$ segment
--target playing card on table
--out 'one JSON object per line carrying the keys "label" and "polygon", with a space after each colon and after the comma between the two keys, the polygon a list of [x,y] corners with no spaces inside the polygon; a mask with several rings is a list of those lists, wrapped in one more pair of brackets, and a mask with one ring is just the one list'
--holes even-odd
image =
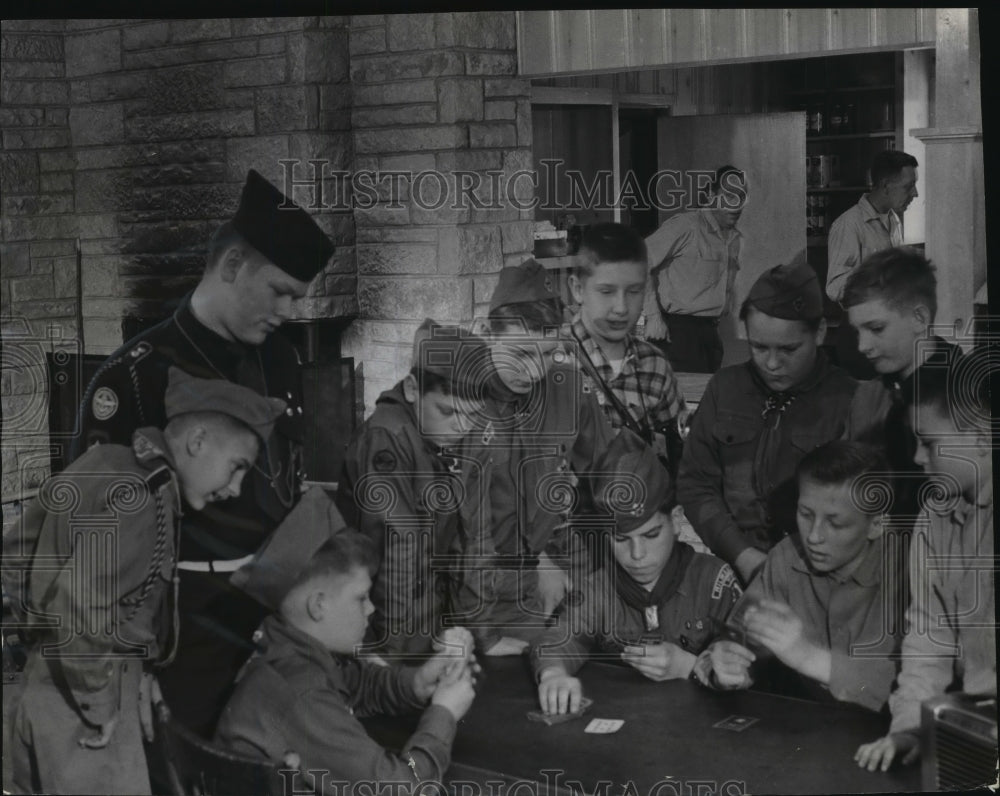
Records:
{"label": "playing card on table", "polygon": [[609,734],[617,732],[624,724],[624,721],[619,719],[606,719],[594,718],[587,726],[584,731],[587,733],[598,734]]}
{"label": "playing card on table", "polygon": [[748,716],[734,715],[726,718],[711,726],[715,728],[725,729],[737,732],[741,732],[760,720],[754,717]]}

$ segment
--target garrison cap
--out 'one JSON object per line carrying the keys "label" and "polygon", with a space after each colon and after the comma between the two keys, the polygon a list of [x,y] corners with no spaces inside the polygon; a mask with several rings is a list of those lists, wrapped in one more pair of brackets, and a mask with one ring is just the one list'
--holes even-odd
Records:
{"label": "garrison cap", "polygon": [[492,372],[490,350],[483,339],[457,326],[439,324],[428,317],[417,330],[414,339],[412,366],[422,372],[431,373],[444,379],[454,385],[467,385],[471,387],[482,385]]}
{"label": "garrison cap", "polygon": [[337,534],[347,528],[346,523],[327,493],[320,486],[313,486],[303,496],[297,504],[267,539],[252,560],[234,572],[230,579],[231,583],[241,589],[269,609],[276,611],[285,597],[318,551]]}
{"label": "garrison cap", "polygon": [[251,389],[224,379],[208,379],[198,378],[175,366],[171,366],[168,371],[168,384],[164,398],[165,410],[168,421],[181,414],[193,412],[217,412],[237,419],[252,429],[263,440],[268,440],[276,420],[286,409],[286,402],[276,397],[265,397]]}
{"label": "garrison cap", "polygon": [[651,447],[627,428],[622,428],[603,457],[599,472],[595,474],[595,496],[598,507],[614,517],[618,531],[627,533],[640,527],[659,510],[669,511],[675,504],[675,487],[668,473]]}
{"label": "garrison cap", "polygon": [[251,169],[243,188],[238,209],[232,221],[234,228],[256,249],[276,266],[299,281],[310,282],[334,254],[335,247],[309,214],[290,199],[255,170]]}
{"label": "garrison cap", "polygon": [[816,321],[823,317],[823,298],[817,275],[807,263],[774,266],[761,275],[751,289],[746,304],[769,316],[789,320]]}
{"label": "garrison cap", "polygon": [[558,294],[553,291],[553,278],[545,268],[534,259],[530,258],[519,265],[505,267],[500,272],[497,286],[492,295],[489,307],[490,311],[506,305],[542,301],[554,301],[561,304]]}

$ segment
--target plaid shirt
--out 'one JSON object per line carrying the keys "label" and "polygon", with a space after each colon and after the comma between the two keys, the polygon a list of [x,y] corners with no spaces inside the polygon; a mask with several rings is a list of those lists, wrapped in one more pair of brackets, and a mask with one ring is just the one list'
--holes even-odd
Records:
{"label": "plaid shirt", "polygon": [[[655,346],[630,334],[626,337],[626,351],[621,371],[615,376],[610,362],[598,344],[585,328],[578,312],[569,326],[597,372],[638,423],[640,427],[659,429],[672,424],[674,420],[686,407],[671,366],[662,352]],[[624,422],[600,385],[595,385],[595,394],[611,424],[617,430],[623,426]]]}

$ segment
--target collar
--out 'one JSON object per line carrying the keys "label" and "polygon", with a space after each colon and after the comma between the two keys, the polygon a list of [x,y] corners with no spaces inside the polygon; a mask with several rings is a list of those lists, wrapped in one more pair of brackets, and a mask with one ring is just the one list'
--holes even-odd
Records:
{"label": "collar", "polygon": [[[716,236],[725,241],[727,237],[719,225],[717,220],[712,212],[711,208],[699,208],[698,211],[702,219],[702,223],[708,226]],[[733,227],[729,233],[729,240],[742,236],[741,232],[737,227]]]}
{"label": "collar", "polygon": [[792,537],[796,555],[791,564],[792,569],[812,577],[828,577],[839,583],[844,583],[851,579],[860,586],[868,588],[878,585],[881,579],[881,568],[883,556],[883,537],[870,541],[861,555],[861,560],[850,575],[842,576],[835,572],[825,573],[819,573],[812,569],[801,547],[801,543],[797,535]]}
{"label": "collar", "polygon": [[174,315],[174,320],[184,336],[212,360],[212,364],[222,370],[235,367],[237,362],[248,354],[250,347],[237,341],[227,340],[201,322],[193,312],[191,305],[192,291],[185,296]]}
{"label": "collar", "polygon": [[132,448],[138,462],[148,469],[153,470],[157,467],[159,461],[163,461],[172,471],[176,471],[176,464],[169,450],[163,431],[154,427],[142,427],[133,433],[131,442]]}
{"label": "collar", "polygon": [[[611,369],[610,361],[596,340],[587,330],[582,321],[582,315],[578,310],[570,325],[570,330],[580,344],[585,354],[589,357],[591,362],[598,368],[604,367]],[[634,357],[636,353],[635,338],[631,333],[626,336],[623,360],[623,365]]]}
{"label": "collar", "polygon": [[257,650],[253,656],[268,662],[294,657],[300,659],[306,659],[323,670],[333,685],[340,688],[343,684],[343,678],[338,669],[355,659],[350,656],[332,654],[315,639],[287,622],[280,614],[272,613],[265,618],[253,637]]}
{"label": "collar", "polygon": [[879,220],[891,228],[891,223],[894,218],[898,220],[896,213],[891,208],[885,213],[881,215],[870,201],[869,197],[869,193],[865,193],[858,202],[858,205],[861,209],[863,217],[866,222],[874,220]]}

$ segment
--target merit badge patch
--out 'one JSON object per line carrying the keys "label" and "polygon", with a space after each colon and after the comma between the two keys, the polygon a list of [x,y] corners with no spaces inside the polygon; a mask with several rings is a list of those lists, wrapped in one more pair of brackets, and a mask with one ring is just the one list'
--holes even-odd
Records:
{"label": "merit badge patch", "polygon": [[724,590],[730,588],[741,589],[737,583],[735,574],[729,565],[723,565],[720,569],[715,580],[711,593],[711,597],[714,601],[720,599]]}
{"label": "merit badge patch", "polygon": [[372,459],[372,463],[375,470],[379,472],[390,472],[395,470],[397,464],[397,460],[395,456],[391,451],[385,449],[377,452]]}
{"label": "merit badge patch", "polygon": [[107,387],[101,387],[95,391],[92,401],[92,411],[95,418],[100,421],[105,421],[112,417],[117,411],[119,407],[119,401],[118,397],[114,391]]}

